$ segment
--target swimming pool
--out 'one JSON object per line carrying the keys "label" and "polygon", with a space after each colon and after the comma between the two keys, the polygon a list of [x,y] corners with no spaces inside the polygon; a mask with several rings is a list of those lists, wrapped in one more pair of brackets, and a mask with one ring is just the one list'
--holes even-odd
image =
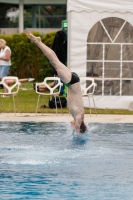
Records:
{"label": "swimming pool", "polygon": [[21,199],[32,199],[65,200],[73,200],[77,199],[82,200],[128,200],[133,199],[133,191],[132,187],[133,183],[133,124],[108,124],[88,123],[89,132],[81,137],[77,137],[72,134],[71,128],[69,123],[64,123],[16,122],[1,122],[0,133],[0,199],[8,199],[12,200]]}

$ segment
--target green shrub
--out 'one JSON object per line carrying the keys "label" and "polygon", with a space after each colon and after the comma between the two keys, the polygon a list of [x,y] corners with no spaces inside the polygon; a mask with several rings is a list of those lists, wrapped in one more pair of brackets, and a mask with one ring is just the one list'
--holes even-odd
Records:
{"label": "green shrub", "polygon": [[[34,77],[36,80],[41,81],[47,76],[52,76],[52,67],[50,63],[47,58],[46,58],[42,52],[32,41],[28,39],[26,34],[24,33],[20,33],[22,34],[4,35],[0,35],[0,38],[2,38],[6,40],[7,44],[11,49],[12,53],[11,58],[12,63],[10,73],[10,75],[14,75],[19,77],[20,78],[30,77]],[[44,36],[37,32],[33,32],[34,35],[39,36],[41,37],[43,44],[44,42],[47,46],[52,47],[53,42],[55,35],[55,33],[49,33],[45,35]]]}

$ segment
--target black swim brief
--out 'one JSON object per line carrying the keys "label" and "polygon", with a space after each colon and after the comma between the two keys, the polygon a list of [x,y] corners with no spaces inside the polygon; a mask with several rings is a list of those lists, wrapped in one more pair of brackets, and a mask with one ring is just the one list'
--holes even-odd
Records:
{"label": "black swim brief", "polygon": [[69,82],[70,83],[64,84],[68,87],[80,81],[79,76],[74,72],[72,72],[72,74],[71,81]]}

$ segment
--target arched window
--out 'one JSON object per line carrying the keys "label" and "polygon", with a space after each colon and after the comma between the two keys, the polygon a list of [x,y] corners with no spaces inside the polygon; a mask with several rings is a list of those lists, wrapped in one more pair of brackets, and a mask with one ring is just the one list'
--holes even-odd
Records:
{"label": "arched window", "polygon": [[110,17],[101,20],[94,25],[90,31],[88,35],[87,42],[87,76],[94,76],[97,83],[97,89],[94,95],[121,95],[119,96],[133,95],[133,26],[129,23],[123,19],[114,17]]}

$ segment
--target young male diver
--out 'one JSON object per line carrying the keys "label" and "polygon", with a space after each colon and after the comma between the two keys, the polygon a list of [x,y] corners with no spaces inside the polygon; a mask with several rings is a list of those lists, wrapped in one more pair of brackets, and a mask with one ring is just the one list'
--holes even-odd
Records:
{"label": "young male diver", "polygon": [[65,83],[68,88],[67,93],[67,98],[68,106],[70,110],[70,112],[74,120],[71,123],[72,125],[75,129],[77,134],[84,133],[87,129],[86,125],[84,123],[84,107],[81,90],[80,81],[80,80],[77,74],[73,72],[72,72],[62,63],[60,61],[53,50],[51,49],[43,43],[42,42],[40,37],[37,37],[30,33],[28,33],[27,36],[30,39],[37,45],[48,59],[57,72],[57,73],[61,80]]}

